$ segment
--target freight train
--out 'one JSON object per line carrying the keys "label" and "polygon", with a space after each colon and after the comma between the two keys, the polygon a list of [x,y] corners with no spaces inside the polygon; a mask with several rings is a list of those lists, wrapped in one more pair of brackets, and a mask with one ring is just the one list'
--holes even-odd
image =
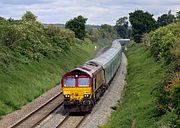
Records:
{"label": "freight train", "polygon": [[72,70],[71,71],[64,74],[61,80],[62,90],[64,97],[64,109],[68,112],[86,112],[91,111],[91,110],[96,102],[102,96],[108,87],[111,81],[112,80],[121,64],[122,56],[122,48],[120,42],[118,39],[113,41],[111,47],[105,52],[98,57],[94,59],[88,61],[84,64],[79,67]]}

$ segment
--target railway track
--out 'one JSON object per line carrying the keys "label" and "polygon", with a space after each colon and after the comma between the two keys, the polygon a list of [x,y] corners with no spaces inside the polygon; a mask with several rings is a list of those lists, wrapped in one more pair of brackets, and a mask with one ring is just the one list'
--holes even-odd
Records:
{"label": "railway track", "polygon": [[9,127],[10,128],[31,128],[36,126],[42,121],[50,114],[58,108],[63,104],[63,99],[62,92],[59,93],[55,96],[50,99],[45,103],[38,108],[27,115],[14,124]]}
{"label": "railway track", "polygon": [[86,115],[78,116],[71,116],[69,115],[64,118],[64,120],[55,128],[79,128],[79,127],[85,119],[87,117],[87,113]]}

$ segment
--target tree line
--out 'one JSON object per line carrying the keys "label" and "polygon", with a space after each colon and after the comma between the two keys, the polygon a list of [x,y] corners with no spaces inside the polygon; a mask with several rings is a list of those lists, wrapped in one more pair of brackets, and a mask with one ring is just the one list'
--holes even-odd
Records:
{"label": "tree line", "polygon": [[[166,122],[165,122],[167,126],[175,128],[179,128],[180,126],[180,115],[179,117],[180,111],[179,103],[180,101],[180,46],[180,11],[176,13],[176,16],[172,15],[170,10],[167,14],[164,14],[158,17],[156,21],[151,13],[146,12],[141,11],[143,10],[138,10],[136,11],[130,14],[130,15],[129,19],[131,23],[132,27],[132,36],[137,43],[138,43],[142,42],[145,46],[150,52],[157,62],[157,63],[161,63],[161,64],[163,68],[167,69],[167,71],[163,79],[156,83],[154,87],[151,92],[154,96],[155,105],[154,106],[155,110],[154,111],[154,116],[158,118],[158,117],[167,116],[167,120]],[[168,117],[170,115],[171,113],[171,117]]]}
{"label": "tree line", "polygon": [[[154,15],[150,13],[146,11],[146,12],[142,10],[136,10],[133,12],[129,13],[129,23],[128,21],[128,17],[124,17],[120,18],[116,21],[116,23],[115,27],[119,36],[122,38],[128,38],[132,37],[133,38],[135,42],[139,43],[141,40],[144,33],[147,33],[156,29],[160,27],[165,26],[171,23],[180,21],[180,11],[175,14],[177,15],[173,15],[171,12],[171,9],[167,14],[163,14],[157,18],[157,20],[152,16]],[[130,26],[129,24],[130,21]]]}
{"label": "tree line", "polygon": [[[11,67],[15,67],[20,64],[28,64],[34,61],[39,61],[43,58],[51,58],[56,57],[60,54],[66,54],[70,50],[73,45],[77,44],[81,44],[87,42],[88,40],[95,41],[89,33],[88,35],[89,30],[86,30],[85,26],[87,19],[80,15],[70,20],[65,24],[65,28],[61,28],[54,25],[49,25],[44,26],[41,22],[37,21],[37,17],[32,12],[28,11],[20,18],[22,19],[15,20],[11,18],[7,19],[0,17],[0,69],[5,71]],[[98,30],[98,36],[96,41],[100,38],[109,38],[114,37],[115,31],[113,27],[109,25],[102,25]]]}
{"label": "tree line", "polygon": [[96,28],[90,28],[92,27],[86,28],[85,26],[87,19],[80,15],[80,16],[75,17],[72,19],[66,22],[65,27],[66,29],[70,29],[71,30],[75,33],[75,37],[80,39],[83,40],[85,39],[83,38],[88,38],[94,43],[98,42],[98,40],[104,38],[102,39],[106,39],[113,38],[111,39],[117,38],[118,35],[117,34],[116,29],[112,26],[107,24],[103,24],[100,26]]}

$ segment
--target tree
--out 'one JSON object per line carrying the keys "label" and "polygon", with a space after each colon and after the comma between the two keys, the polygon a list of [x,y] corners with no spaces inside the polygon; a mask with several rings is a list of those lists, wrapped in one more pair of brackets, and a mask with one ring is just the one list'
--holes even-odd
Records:
{"label": "tree", "polygon": [[100,31],[96,28],[90,28],[92,29],[88,29],[87,32],[87,36],[91,41],[95,43],[96,42],[97,42],[100,36]]}
{"label": "tree", "polygon": [[26,11],[26,13],[22,16],[22,20],[27,21],[36,21],[37,20],[37,16],[36,16],[30,11]]}
{"label": "tree", "polygon": [[116,38],[117,37],[117,33],[114,27],[110,25],[106,24],[102,24],[99,29],[103,38]]}
{"label": "tree", "polygon": [[84,18],[84,17],[80,15],[81,16],[75,17],[75,18],[70,20],[66,22],[65,27],[66,28],[71,30],[74,31],[75,35],[75,37],[83,40],[85,37],[85,24],[87,20],[87,18]]}
{"label": "tree", "polygon": [[0,25],[1,25],[7,22],[5,18],[1,17],[0,18]]}
{"label": "tree", "polygon": [[153,19],[153,15],[148,12],[144,12],[141,10],[137,10],[128,14],[130,15],[129,18],[130,22],[132,26],[133,35],[132,35],[136,43],[137,42],[139,43],[143,34],[152,31],[150,30],[154,30],[156,27],[156,22],[154,18]]}
{"label": "tree", "polygon": [[123,18],[119,18],[116,22],[115,28],[116,28],[118,35],[122,38],[128,38],[127,35],[128,29],[127,31],[128,27],[128,20],[127,22],[128,18],[126,17],[121,17]]}
{"label": "tree", "polygon": [[179,10],[176,14],[176,20],[179,21],[180,21],[180,12]]}
{"label": "tree", "polygon": [[159,17],[158,18],[157,22],[159,26],[165,26],[175,21],[175,16],[171,14],[171,10],[167,13],[169,14],[164,14]]}

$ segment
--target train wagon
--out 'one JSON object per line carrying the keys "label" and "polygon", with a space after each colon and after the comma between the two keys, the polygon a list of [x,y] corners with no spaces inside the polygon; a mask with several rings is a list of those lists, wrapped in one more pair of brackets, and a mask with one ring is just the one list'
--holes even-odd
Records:
{"label": "train wagon", "polygon": [[120,66],[122,54],[122,49],[120,44],[118,40],[112,41],[112,45],[110,49],[109,49],[104,53],[98,57],[94,59],[87,61],[86,63],[79,67],[72,70],[71,71],[64,74],[61,80],[62,87],[62,91],[64,96],[64,107],[67,112],[85,112],[90,111],[98,99],[103,95],[109,84],[112,79]]}
{"label": "train wagon", "polygon": [[106,84],[110,84],[109,83],[112,79],[115,74],[115,73],[120,65],[121,61],[122,53],[122,49],[120,44],[118,40],[116,40],[112,42],[112,45],[110,49],[105,52],[105,53],[98,57],[94,59],[89,61],[90,62],[98,63],[98,64],[102,65],[102,68],[103,66],[105,72],[105,76]]}

